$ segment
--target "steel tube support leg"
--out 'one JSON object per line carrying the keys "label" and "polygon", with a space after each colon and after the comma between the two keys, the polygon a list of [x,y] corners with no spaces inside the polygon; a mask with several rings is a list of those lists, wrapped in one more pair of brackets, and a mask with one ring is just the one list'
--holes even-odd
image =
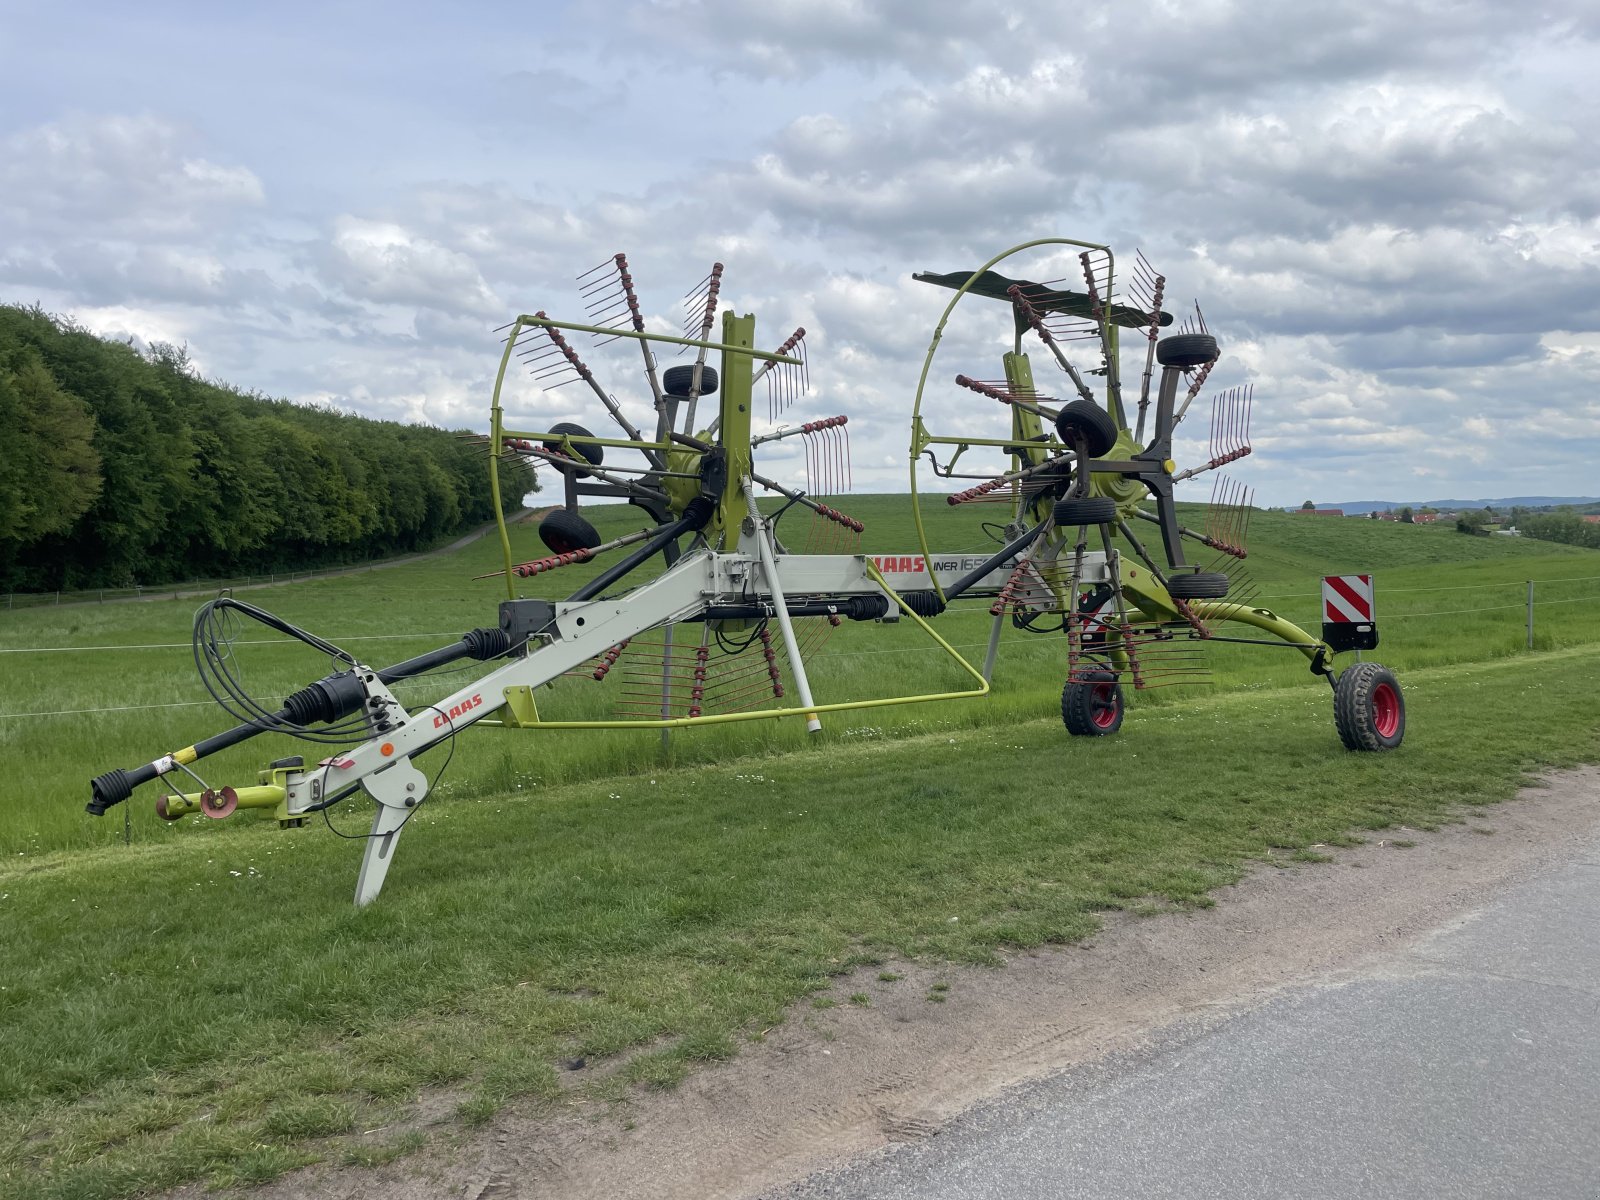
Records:
{"label": "steel tube support leg", "polygon": [[986,656],[982,672],[985,682],[992,683],[1005,616],[1003,612],[994,618],[988,643]]}
{"label": "steel tube support leg", "polygon": [[747,477],[740,481],[746,493],[750,518],[754,525],[754,535],[766,580],[790,662],[793,675],[803,708],[807,710],[806,715],[808,732],[819,732],[822,727],[819,717],[812,709],[814,703],[776,565],[770,527],[762,518],[757,507],[751,482]]}

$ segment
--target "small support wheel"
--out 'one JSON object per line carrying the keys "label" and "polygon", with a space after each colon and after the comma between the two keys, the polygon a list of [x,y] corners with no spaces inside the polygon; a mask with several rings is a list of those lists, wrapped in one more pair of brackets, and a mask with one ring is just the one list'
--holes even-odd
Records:
{"label": "small support wheel", "polygon": [[1091,673],[1083,683],[1069,679],[1063,688],[1061,704],[1063,721],[1069,733],[1075,736],[1106,736],[1114,733],[1120,728],[1124,713],[1123,693],[1114,673],[1102,671]]}
{"label": "small support wheel", "polygon": [[1079,398],[1061,409],[1056,418],[1056,430],[1062,441],[1071,446],[1079,435],[1084,439],[1090,458],[1100,458],[1112,449],[1118,438],[1119,430],[1113,416],[1092,401]]}
{"label": "small support wheel", "polygon": [[1110,497],[1102,496],[1068,497],[1056,502],[1053,512],[1055,523],[1059,528],[1106,524],[1116,520],[1118,508],[1116,501]]}
{"label": "small support wheel", "polygon": [[557,554],[565,554],[580,550],[590,550],[600,545],[602,540],[593,525],[577,513],[567,509],[554,509],[544,515],[538,527],[539,537],[551,551]]}
{"label": "small support wheel", "polygon": [[[584,461],[593,466],[600,466],[603,460],[604,447],[598,445],[574,444],[572,449]],[[549,433],[586,437],[594,436],[587,428],[572,422],[560,422],[551,427]],[[547,441],[543,443],[544,449],[553,453],[565,454],[565,450],[560,442]],[[585,470],[572,469],[574,476],[578,478],[588,477],[589,472]]]}
{"label": "small support wheel", "polygon": [[[666,395],[678,398],[689,397],[694,380],[694,365],[690,365],[678,365],[667,368],[662,374],[662,388]],[[717,393],[719,381],[716,369],[708,365],[703,365],[700,369],[701,374],[699,395],[704,397]]]}
{"label": "small support wheel", "polygon": [[1350,750],[1374,752],[1394,749],[1400,745],[1405,732],[1405,707],[1403,695],[1394,672],[1377,663],[1362,662],[1351,665],[1337,678],[1334,689],[1334,712],[1336,726],[1343,744]]}
{"label": "small support wheel", "polygon": [[1226,597],[1230,587],[1230,581],[1227,575],[1219,572],[1198,572],[1170,575],[1167,582],[1168,593],[1175,599],[1187,600],[1196,599],[1221,599]]}
{"label": "small support wheel", "polygon": [[1173,366],[1186,369],[1201,366],[1215,360],[1219,354],[1218,344],[1213,336],[1206,334],[1176,334],[1164,338],[1156,344],[1156,360],[1163,366]]}

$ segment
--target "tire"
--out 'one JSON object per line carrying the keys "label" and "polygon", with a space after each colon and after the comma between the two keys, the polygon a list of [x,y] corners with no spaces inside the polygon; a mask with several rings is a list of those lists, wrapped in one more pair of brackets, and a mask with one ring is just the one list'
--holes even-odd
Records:
{"label": "tire", "polygon": [[1377,663],[1363,662],[1351,665],[1336,680],[1334,692],[1334,711],[1336,728],[1345,747],[1350,750],[1372,752],[1390,750],[1400,746],[1405,730],[1405,707],[1403,694],[1393,672]]}
{"label": "tire", "polygon": [[1223,599],[1231,588],[1228,575],[1216,572],[1199,572],[1188,574],[1176,574],[1169,577],[1167,585],[1169,594],[1175,599]]}
{"label": "tire", "polygon": [[[596,445],[574,445],[571,449],[590,465],[599,466],[603,461],[604,447]],[[591,432],[584,427],[573,422],[560,422],[551,427],[548,433],[587,437],[593,436]],[[559,442],[546,441],[542,444],[546,450],[557,453],[565,453]],[[583,478],[588,476],[589,472],[585,470],[573,469],[576,477]]]}
{"label": "tire", "polygon": [[1055,524],[1059,527],[1072,527],[1107,524],[1116,520],[1118,507],[1114,499],[1103,496],[1069,497],[1056,501],[1053,512]]}
{"label": "tire", "polygon": [[1091,673],[1085,682],[1067,681],[1063,689],[1061,705],[1063,721],[1069,733],[1074,736],[1107,736],[1118,731],[1123,720],[1124,706],[1122,691],[1114,673],[1101,671]]}
{"label": "tire", "polygon": [[[682,398],[688,397],[693,383],[694,369],[693,365],[678,365],[666,369],[662,376],[662,388],[666,395]],[[718,375],[716,369],[706,364],[701,369],[701,389],[699,395],[708,396],[715,394],[718,388]]]}
{"label": "tire", "polygon": [[1056,417],[1056,430],[1062,441],[1070,445],[1081,435],[1085,441],[1090,458],[1100,458],[1111,450],[1119,436],[1119,429],[1110,414],[1091,401],[1078,399],[1065,406]]}
{"label": "tire", "polygon": [[546,546],[556,554],[570,553],[579,550],[593,549],[601,544],[601,539],[593,525],[576,512],[566,509],[554,509],[546,514],[538,527],[538,534]]}
{"label": "tire", "polygon": [[1156,360],[1163,366],[1173,366],[1186,369],[1200,366],[1215,360],[1220,355],[1216,338],[1208,334],[1178,334],[1165,337],[1156,344]]}

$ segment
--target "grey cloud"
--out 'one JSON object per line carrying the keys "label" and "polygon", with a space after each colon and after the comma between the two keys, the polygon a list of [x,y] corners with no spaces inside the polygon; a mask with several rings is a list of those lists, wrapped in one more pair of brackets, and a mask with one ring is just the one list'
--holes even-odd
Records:
{"label": "grey cloud", "polygon": [[806,77],[845,63],[891,67],[912,73],[948,71],[972,60],[972,56],[1021,43],[1017,35],[1026,10],[989,0],[955,4],[929,4],[919,0],[770,0],[753,6],[733,0],[649,0],[631,5],[627,12],[632,28],[715,72],[784,78]]}
{"label": "grey cloud", "polygon": [[261,181],[247,168],[184,152],[180,135],[172,125],[153,116],[76,116],[10,135],[0,154],[0,215],[16,234],[165,237],[192,232],[219,213],[261,206],[266,199]]}

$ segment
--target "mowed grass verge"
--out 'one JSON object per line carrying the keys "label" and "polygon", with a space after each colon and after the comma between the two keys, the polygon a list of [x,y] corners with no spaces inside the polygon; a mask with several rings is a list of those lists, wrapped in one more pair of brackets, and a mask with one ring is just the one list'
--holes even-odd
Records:
{"label": "mowed grass verge", "polygon": [[[228,836],[12,858],[0,870],[0,1029],[0,1197],[121,1197],[199,1177],[219,1184],[250,1183],[313,1160],[372,1162],[416,1148],[418,1098],[445,1096],[463,1121],[483,1120],[515,1096],[537,1105],[619,1097],[630,1084],[670,1084],[696,1063],[726,1057],[835,974],[898,955],[993,963],[1001,950],[1083,938],[1106,910],[1201,906],[1257,859],[1315,861],[1317,843],[1349,844],[1370,830],[1432,826],[1469,807],[1506,799],[1532,770],[1599,758],[1591,647],[1416,669],[1406,679],[1412,726],[1404,748],[1390,755],[1352,755],[1338,745],[1322,683],[1205,694],[1135,712],[1116,739],[1067,739],[1055,718],[901,737],[826,741],[792,754],[622,776],[426,807],[406,833],[382,901],[360,912],[348,905],[360,844],[242,823]],[[627,1053],[626,1066],[593,1083],[595,1065]],[[561,1060],[582,1056],[590,1072],[562,1072]]]}

